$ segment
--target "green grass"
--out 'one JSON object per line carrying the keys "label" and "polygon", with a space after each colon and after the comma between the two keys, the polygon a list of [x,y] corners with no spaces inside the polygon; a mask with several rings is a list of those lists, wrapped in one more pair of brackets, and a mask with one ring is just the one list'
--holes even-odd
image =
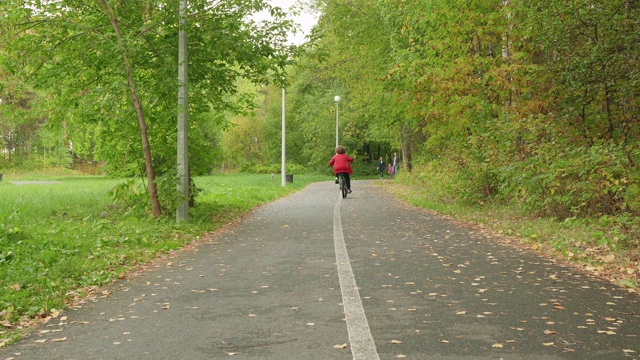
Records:
{"label": "green grass", "polygon": [[[279,175],[272,180],[270,175],[227,174],[195,178],[195,183],[201,190],[194,208],[190,209],[189,223],[176,224],[175,218],[134,217],[125,209],[117,208],[107,193],[121,181],[102,177],[74,176],[63,177],[28,175],[13,177],[3,177],[0,188],[0,321],[29,323],[54,311],[64,309],[73,298],[83,296],[123,276],[129,271],[168,251],[178,249],[193,241],[203,234],[213,231],[257,206],[294,192],[313,182],[332,180],[326,175],[296,175],[293,182],[282,188]],[[18,338],[21,333],[14,329],[0,330],[0,345]],[[41,185],[13,185],[10,180],[55,180],[60,183]]]}

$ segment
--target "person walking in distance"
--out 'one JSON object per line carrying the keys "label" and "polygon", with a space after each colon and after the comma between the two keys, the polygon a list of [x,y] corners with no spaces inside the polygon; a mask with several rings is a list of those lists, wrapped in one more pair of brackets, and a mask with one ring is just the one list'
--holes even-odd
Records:
{"label": "person walking in distance", "polygon": [[384,177],[384,173],[386,169],[386,165],[383,157],[380,157],[378,164],[378,168],[380,173],[380,179],[383,179]]}
{"label": "person walking in distance", "polygon": [[335,154],[329,162],[329,166],[333,166],[333,170],[337,180],[338,177],[341,173],[345,180],[345,184],[347,188],[347,193],[351,193],[350,176],[353,172],[350,164],[355,160],[346,154],[346,149],[342,146],[337,146],[335,149]]}
{"label": "person walking in distance", "polygon": [[393,175],[397,174],[399,162],[399,160],[397,152],[395,152],[392,164],[393,168]]}

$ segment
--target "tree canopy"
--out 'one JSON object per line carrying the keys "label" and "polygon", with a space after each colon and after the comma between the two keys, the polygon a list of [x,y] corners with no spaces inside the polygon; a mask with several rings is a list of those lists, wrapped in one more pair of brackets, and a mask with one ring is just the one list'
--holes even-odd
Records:
{"label": "tree canopy", "polygon": [[[14,0],[2,4],[2,11],[7,21],[3,21],[8,46],[3,51],[3,76],[31,86],[41,92],[47,126],[63,128],[69,149],[73,143],[73,155],[104,162],[107,172],[129,175],[146,172],[150,192],[154,192],[155,172],[165,173],[175,168],[178,48],[178,1],[122,1],[104,0],[80,1],[69,0],[45,1]],[[286,35],[293,25],[282,9],[272,7],[264,0],[209,1],[193,0],[188,2],[189,63],[189,111],[192,116],[191,127],[197,130],[203,124],[209,130],[212,123],[219,125],[225,119],[217,114],[240,112],[252,103],[251,97],[239,92],[236,80],[243,77],[257,84],[266,84],[281,79],[285,65],[289,62],[290,52],[286,44]],[[209,168],[215,144],[210,136],[195,136],[192,140],[190,151],[197,172]],[[247,15],[267,10],[273,19],[261,22],[254,21]],[[16,133],[16,127],[11,127],[4,134]],[[158,216],[159,209],[154,205],[154,213]]]}

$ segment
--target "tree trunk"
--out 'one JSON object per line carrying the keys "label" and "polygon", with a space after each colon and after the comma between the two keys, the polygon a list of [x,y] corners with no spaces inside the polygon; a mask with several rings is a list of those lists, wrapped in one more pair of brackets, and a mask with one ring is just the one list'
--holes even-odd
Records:
{"label": "tree trunk", "polygon": [[118,20],[116,14],[109,6],[105,0],[102,1],[105,13],[109,18],[116,34],[121,48],[123,59],[123,63],[133,103],[138,121],[144,155],[147,178],[148,182],[149,196],[154,217],[159,217],[161,214],[161,207],[158,199],[157,188],[155,181],[155,176],[147,132],[147,128],[143,113],[141,104],[139,100],[134,76],[132,63],[126,51],[126,45],[118,24]]}
{"label": "tree trunk", "polygon": [[412,170],[411,157],[411,151],[410,140],[411,136],[407,132],[407,125],[403,123],[402,128],[402,155],[401,153],[403,167],[406,172],[410,174]]}

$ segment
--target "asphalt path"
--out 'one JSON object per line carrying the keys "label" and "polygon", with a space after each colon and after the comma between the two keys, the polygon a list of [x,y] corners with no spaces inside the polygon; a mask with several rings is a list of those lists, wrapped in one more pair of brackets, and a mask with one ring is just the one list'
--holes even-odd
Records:
{"label": "asphalt path", "polygon": [[97,295],[58,315],[22,340],[0,350],[0,359],[325,359],[638,359],[640,355],[640,298],[613,285],[509,243],[507,240],[396,200],[373,181],[353,181],[353,193],[343,200],[333,182],[316,183],[297,193],[254,210],[250,215],[192,246],[110,286]]}

